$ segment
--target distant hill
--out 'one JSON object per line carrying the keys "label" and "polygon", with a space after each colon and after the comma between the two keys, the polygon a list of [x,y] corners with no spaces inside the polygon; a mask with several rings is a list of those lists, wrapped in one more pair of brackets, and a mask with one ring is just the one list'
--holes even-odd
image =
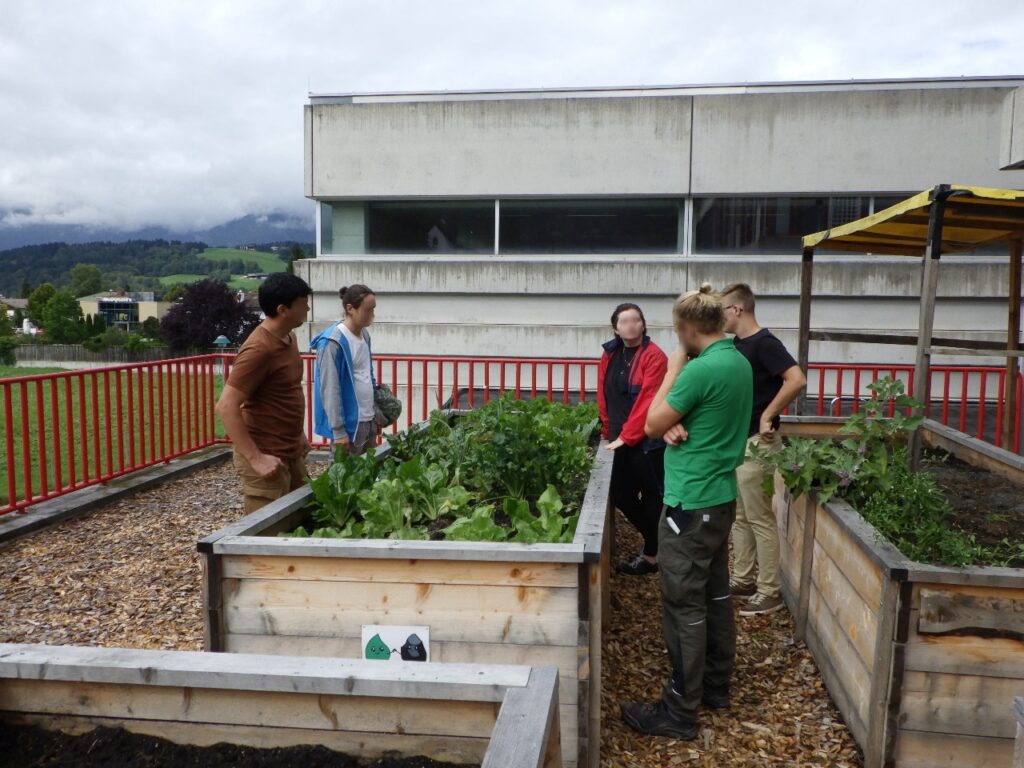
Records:
{"label": "distant hill", "polygon": [[[176,282],[189,282],[206,277],[221,279],[236,287],[252,288],[259,280],[247,280],[244,276],[249,273],[284,271],[292,243],[283,242],[255,245],[260,250],[225,248],[208,248],[206,243],[156,239],[120,242],[50,243],[24,246],[0,251],[0,294],[18,298],[26,284],[31,289],[47,281],[60,289],[70,282],[70,269],[79,263],[96,265],[102,271],[103,289],[124,287],[129,290],[158,291]],[[312,254],[313,243],[301,242],[304,252]]]}
{"label": "distant hill", "polygon": [[96,242],[154,241],[158,240],[207,243],[211,246],[235,246],[245,244],[280,242],[314,242],[314,223],[312,213],[307,217],[283,213],[251,214],[204,230],[180,231],[161,226],[154,226],[128,231],[99,226],[36,224],[13,226],[5,223],[8,218],[7,212],[0,210],[0,251],[30,245],[54,243],[78,244]]}

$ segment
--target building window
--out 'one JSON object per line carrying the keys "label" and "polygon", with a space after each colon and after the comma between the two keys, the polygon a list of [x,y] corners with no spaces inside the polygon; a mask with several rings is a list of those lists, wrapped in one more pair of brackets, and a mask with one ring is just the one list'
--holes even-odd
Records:
{"label": "building window", "polygon": [[681,207],[679,201],[660,199],[628,200],[501,200],[499,252],[510,254],[549,253],[571,254],[630,253],[673,253],[679,251],[679,224]]}
{"label": "building window", "polygon": [[367,252],[372,253],[454,253],[470,254],[493,253],[495,220],[493,200],[486,201],[370,202],[366,208],[367,236]]}
{"label": "building window", "polygon": [[98,303],[97,313],[104,319],[107,328],[119,328],[129,333],[139,324],[139,308],[137,302],[131,299],[100,299]]}
{"label": "building window", "polygon": [[709,254],[725,253],[734,254],[791,254],[800,252],[802,236],[837,226],[867,215],[869,208],[869,197],[799,197],[707,198],[694,199],[694,252]]}

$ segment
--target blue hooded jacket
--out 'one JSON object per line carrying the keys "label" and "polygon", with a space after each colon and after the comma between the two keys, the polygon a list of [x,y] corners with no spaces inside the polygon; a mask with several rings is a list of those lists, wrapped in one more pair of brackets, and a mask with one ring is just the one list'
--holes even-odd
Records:
{"label": "blue hooded jacket", "polygon": [[[334,436],[326,409],[321,396],[321,376],[320,352],[329,344],[334,343],[339,346],[342,354],[335,356],[336,373],[340,386],[344,424],[349,440],[355,440],[359,422],[359,411],[356,396],[351,349],[347,339],[342,331],[343,321],[340,321],[315,337],[310,344],[311,351],[318,355],[314,367],[313,398],[314,433],[328,440],[332,440]],[[364,329],[363,337],[366,342],[370,356],[370,369],[372,385],[376,392],[376,381],[373,371],[372,347],[369,334]]]}

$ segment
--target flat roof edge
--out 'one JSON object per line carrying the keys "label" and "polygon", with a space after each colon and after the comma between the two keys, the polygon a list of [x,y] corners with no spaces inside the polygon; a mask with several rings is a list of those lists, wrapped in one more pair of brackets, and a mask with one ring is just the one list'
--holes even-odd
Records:
{"label": "flat roof edge", "polygon": [[1024,86],[1024,75],[920,78],[897,78],[803,81],[769,81],[765,82],[653,85],[488,89],[470,89],[380,92],[342,92],[308,93],[310,104],[378,103],[385,102],[485,100],[539,98],[590,98],[624,96],[719,95],[754,93],[879,90],[1002,87],[1010,88]]}

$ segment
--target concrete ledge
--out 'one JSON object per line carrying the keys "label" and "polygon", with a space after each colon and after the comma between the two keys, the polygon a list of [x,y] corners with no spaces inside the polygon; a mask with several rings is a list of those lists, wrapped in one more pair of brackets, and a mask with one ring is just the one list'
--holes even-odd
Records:
{"label": "concrete ledge", "polygon": [[191,453],[185,457],[149,467],[112,480],[106,483],[91,486],[29,507],[26,514],[9,513],[0,517],[0,549],[5,548],[19,538],[53,525],[85,514],[107,503],[217,464],[227,460],[232,452],[229,445],[218,445]]}

